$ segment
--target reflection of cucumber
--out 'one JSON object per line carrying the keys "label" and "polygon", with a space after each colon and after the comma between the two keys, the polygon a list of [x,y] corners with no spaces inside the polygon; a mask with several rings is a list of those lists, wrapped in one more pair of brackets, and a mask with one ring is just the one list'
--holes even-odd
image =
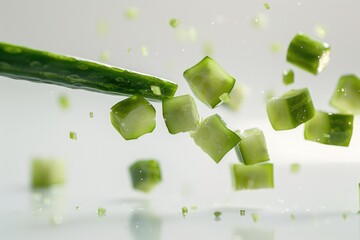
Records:
{"label": "reflection of cucumber", "polygon": [[353,115],[338,114],[332,113],[328,113],[320,111],[316,111],[315,116],[309,121],[305,123],[305,127],[304,136],[306,140],[308,140],[330,145],[347,146],[349,145],[352,136],[353,128]]}
{"label": "reflection of cucumber", "polygon": [[150,192],[160,181],[161,183],[161,175],[160,166],[157,160],[139,160],[131,165],[129,169],[132,182],[133,188],[144,192]]}
{"label": "reflection of cucumber", "polygon": [[322,71],[327,65],[329,61],[330,49],[329,44],[321,42],[311,38],[303,33],[298,33],[292,40],[288,48],[287,55],[287,61],[311,73],[316,74]]}
{"label": "reflection of cucumber", "polygon": [[231,169],[233,178],[233,183],[235,190],[255,189],[268,188],[274,188],[273,169],[273,164],[269,163],[260,164],[247,166],[239,163],[237,164],[233,164]]}
{"label": "reflection of cucumber", "polygon": [[291,90],[280,97],[275,97],[267,100],[267,109],[268,117],[272,126],[276,130],[283,130],[292,129],[303,123],[307,121],[313,117],[315,112],[311,97],[307,88],[303,88],[305,89]]}
{"label": "reflection of cucumber", "polygon": [[[11,78],[28,80],[34,82],[38,82],[59,85],[71,88],[79,89],[83,89],[105,93],[125,95],[138,95],[154,99],[161,99],[173,96],[177,89],[177,84],[152,76],[147,75],[98,63],[71,57],[9,44],[0,42],[0,75],[6,76]],[[158,86],[160,94],[151,90]]]}

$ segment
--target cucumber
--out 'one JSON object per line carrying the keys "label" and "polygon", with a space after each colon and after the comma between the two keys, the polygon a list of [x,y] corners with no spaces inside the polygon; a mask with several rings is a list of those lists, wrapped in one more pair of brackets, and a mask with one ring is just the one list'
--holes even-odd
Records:
{"label": "cucumber", "polygon": [[161,182],[162,177],[161,176],[160,163],[156,160],[151,159],[149,160],[139,160],[133,163],[129,168],[130,175],[132,183],[133,188],[140,191],[147,193],[151,191],[157,184]]}
{"label": "cucumber", "polygon": [[270,188],[274,188],[274,183],[273,164],[269,163],[260,164],[252,165],[247,166],[240,163],[232,164],[232,168],[233,186],[235,190],[246,190],[257,189]]}
{"label": "cucumber", "polygon": [[[89,90],[104,93],[122,95],[137,95],[156,100],[161,100],[165,98],[174,96],[178,84],[152,76],[90,61],[29,48],[0,42],[0,75],[16,79],[28,80],[33,82],[53,84],[71,88]],[[154,93],[154,87],[158,87],[161,93]]]}

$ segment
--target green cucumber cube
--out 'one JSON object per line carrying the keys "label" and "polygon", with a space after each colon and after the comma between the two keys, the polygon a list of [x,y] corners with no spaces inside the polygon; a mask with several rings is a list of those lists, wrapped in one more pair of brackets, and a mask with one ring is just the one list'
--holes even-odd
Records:
{"label": "green cucumber cube", "polygon": [[132,96],[119,102],[112,107],[110,115],[111,122],[113,126],[120,134],[123,138],[127,140],[136,139],[145,134],[152,132],[155,128],[156,124],[155,115],[155,109],[144,97],[140,96]]}
{"label": "green cucumber cube", "polygon": [[330,101],[330,105],[338,110],[343,113],[354,114],[360,114],[360,79],[355,75],[349,74],[351,75],[345,75],[340,78],[335,91],[332,96]]}
{"label": "green cucumber cube", "polygon": [[246,165],[251,165],[267,161],[269,160],[269,156],[263,131],[257,128],[251,128],[253,129],[248,129],[238,133],[241,139],[238,145],[236,145],[235,149],[240,161]]}
{"label": "green cucumber cube", "polygon": [[162,103],[163,117],[168,130],[172,134],[176,134],[180,132],[185,132],[192,131],[196,130],[199,124],[200,119],[195,102],[190,95],[184,95],[182,96],[174,97],[172,98],[164,99]]}
{"label": "green cucumber cube", "polygon": [[194,132],[191,135],[197,145],[206,153],[218,164],[227,152],[228,152],[238,144],[241,138],[235,133],[227,128],[225,124],[219,115],[215,114],[201,121],[199,128]]}
{"label": "green cucumber cube", "polygon": [[289,85],[293,83],[294,83],[294,72],[291,68],[290,70],[284,71],[283,74],[283,79],[282,77],[283,82],[285,85]]}
{"label": "green cucumber cube", "polygon": [[235,190],[244,190],[257,189],[270,188],[274,188],[274,183],[273,164],[269,163],[260,164],[247,166],[240,163],[232,165],[233,186]]}
{"label": "green cucumber cube", "polygon": [[353,122],[354,116],[352,115],[343,114],[329,113],[321,111],[316,111],[315,116],[309,121],[305,123],[304,137],[307,140],[329,145],[344,146],[348,146],[351,140],[353,129]]}
{"label": "green cucumber cube", "polygon": [[35,188],[47,188],[55,185],[59,185],[64,183],[65,181],[65,165],[64,161],[60,160],[50,159],[43,159],[37,158],[32,161],[32,187]]}
{"label": "green cucumber cube", "polygon": [[207,56],[198,63],[192,67],[186,70],[183,74],[184,77],[187,81],[191,89],[195,95],[198,99],[212,108],[215,108],[221,101],[220,97],[225,93],[229,94],[233,88],[235,83],[235,79],[225,72],[219,64],[210,57]]}
{"label": "green cucumber cube", "polygon": [[304,89],[290,90],[280,97],[274,97],[267,100],[267,111],[268,117],[272,126],[274,130],[286,130],[295,128],[299,125],[311,119],[314,115],[315,111],[311,97],[307,88],[302,88]]}
{"label": "green cucumber cube", "polygon": [[154,160],[139,160],[131,165],[129,168],[133,188],[135,189],[146,193],[151,191],[160,181],[161,183],[161,174],[160,165],[158,161]]}

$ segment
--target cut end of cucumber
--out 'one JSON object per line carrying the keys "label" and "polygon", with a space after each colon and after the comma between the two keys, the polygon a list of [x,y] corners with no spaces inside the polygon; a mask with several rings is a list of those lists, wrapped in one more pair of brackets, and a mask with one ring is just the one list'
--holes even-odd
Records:
{"label": "cut end of cucumber", "polygon": [[304,135],[305,139],[316,142],[329,145],[344,146],[346,147],[349,146],[352,137],[353,127],[353,115],[340,114],[323,112],[324,111],[316,111],[315,116],[309,121],[305,125]]}
{"label": "cut end of cucumber", "polygon": [[287,92],[280,97],[275,97],[267,100],[267,111],[268,117],[272,126],[274,130],[286,130],[295,128],[301,124],[306,122],[311,119],[314,115],[315,111],[308,89],[304,87],[304,89],[291,90]]}
{"label": "cut end of cucumber", "polygon": [[155,115],[155,110],[153,106],[143,97],[137,96],[132,96],[116,104],[111,108],[110,119],[113,126],[120,134],[123,138],[127,140],[136,139],[145,134],[152,132],[155,128],[156,124]]}
{"label": "cut end of cucumber", "polygon": [[225,124],[222,120],[219,115],[215,114],[203,120],[197,130],[190,135],[194,140],[197,145],[206,153],[218,164],[224,156],[228,152],[238,144],[241,138],[235,133],[227,128]]}
{"label": "cut end of cucumber", "polygon": [[269,163],[254,165],[248,166],[238,163],[231,166],[232,175],[233,179],[233,186],[235,190],[250,190],[255,189],[274,188],[274,183],[273,164]]}
{"label": "cut end of cucumber", "polygon": [[235,149],[239,159],[243,164],[247,165],[251,165],[267,161],[270,159],[269,156],[264,135],[261,129],[255,128],[251,128],[253,129],[248,129],[238,133],[241,139],[238,145],[236,145]]}
{"label": "cut end of cucumber", "polygon": [[207,56],[198,63],[184,72],[184,77],[187,81],[191,89],[195,95],[198,99],[212,108],[215,108],[221,101],[221,96],[224,94],[229,94],[233,88],[235,83],[235,79],[225,72],[221,66],[215,61]]}
{"label": "cut end of cucumber", "polygon": [[140,191],[147,193],[151,191],[157,184],[161,182],[161,174],[159,162],[155,160],[139,160],[130,166],[129,169],[130,174],[132,182],[133,188]]}
{"label": "cut end of cucumber", "polygon": [[330,101],[330,105],[338,110],[342,113],[353,114],[360,114],[360,80],[355,74],[344,75],[344,76],[340,77],[339,81]]}
{"label": "cut end of cucumber", "polygon": [[198,127],[200,119],[195,102],[190,95],[182,95],[184,96],[173,97],[175,98],[164,99],[162,104],[163,112],[163,117],[165,121],[169,133],[174,134],[178,133],[183,132],[195,131]]}
{"label": "cut end of cucumber", "polygon": [[53,159],[43,159],[37,158],[32,161],[32,187],[35,188],[46,188],[54,186],[63,184],[65,181],[65,162],[61,160]]}

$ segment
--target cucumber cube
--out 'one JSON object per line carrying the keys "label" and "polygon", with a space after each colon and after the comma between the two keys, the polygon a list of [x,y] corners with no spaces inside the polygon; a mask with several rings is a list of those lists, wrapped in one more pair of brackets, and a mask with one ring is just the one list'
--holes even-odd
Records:
{"label": "cucumber cube", "polygon": [[236,145],[235,149],[240,161],[246,165],[252,165],[258,163],[264,162],[269,160],[269,156],[264,135],[261,129],[256,128],[252,128],[238,133],[241,139],[238,145]]}
{"label": "cucumber cube", "polygon": [[63,184],[65,181],[65,165],[64,161],[60,160],[50,159],[34,159],[32,162],[32,187],[35,188],[45,188],[50,187],[56,185]]}
{"label": "cucumber cube", "polygon": [[159,162],[155,160],[140,160],[130,165],[129,170],[132,182],[133,188],[140,191],[145,192],[150,192],[160,181],[161,183],[161,174]]}
{"label": "cucumber cube", "polygon": [[227,128],[225,124],[219,115],[215,114],[201,121],[199,128],[194,132],[191,135],[197,145],[206,153],[217,163],[219,163],[226,153],[232,149],[235,145],[239,143],[240,137],[235,133]]}
{"label": "cucumber cube", "polygon": [[111,122],[113,126],[120,134],[123,138],[127,140],[136,139],[145,134],[152,132],[155,128],[156,124],[155,115],[155,110],[153,106],[143,97],[139,96],[132,96],[119,102],[112,107],[110,115]]}
{"label": "cucumber cube", "polygon": [[274,188],[273,169],[273,164],[269,163],[254,165],[247,166],[240,163],[236,164],[233,164],[232,167],[233,185],[236,190],[257,189],[270,188]]}
{"label": "cucumber cube", "polygon": [[184,77],[187,81],[191,89],[195,95],[198,99],[212,108],[215,108],[221,101],[220,97],[225,93],[229,94],[233,88],[235,83],[235,79],[225,72],[219,64],[210,57],[207,56],[198,63],[192,67],[186,70],[183,74]]}
{"label": "cucumber cube", "polygon": [[311,97],[307,88],[295,90],[290,90],[280,97],[271,98],[267,100],[267,111],[268,117],[272,126],[274,130],[286,130],[295,128],[299,125],[311,119],[314,115],[315,111]]}
{"label": "cucumber cube", "polygon": [[181,96],[171,98],[164,99],[162,103],[163,117],[165,121],[168,131],[172,134],[176,134],[180,132],[185,132],[192,131],[196,130],[199,124],[200,119],[195,102],[190,95],[185,95]]}
{"label": "cucumber cube", "polygon": [[330,105],[338,110],[343,113],[354,114],[360,114],[360,79],[355,75],[345,75],[340,78],[337,86],[335,92],[334,92],[330,101]]}
{"label": "cucumber cube", "polygon": [[304,136],[306,140],[314,141],[320,143],[330,145],[344,146],[348,146],[351,140],[353,129],[353,115],[329,113],[321,111],[316,111],[314,118],[307,122],[305,124]]}

